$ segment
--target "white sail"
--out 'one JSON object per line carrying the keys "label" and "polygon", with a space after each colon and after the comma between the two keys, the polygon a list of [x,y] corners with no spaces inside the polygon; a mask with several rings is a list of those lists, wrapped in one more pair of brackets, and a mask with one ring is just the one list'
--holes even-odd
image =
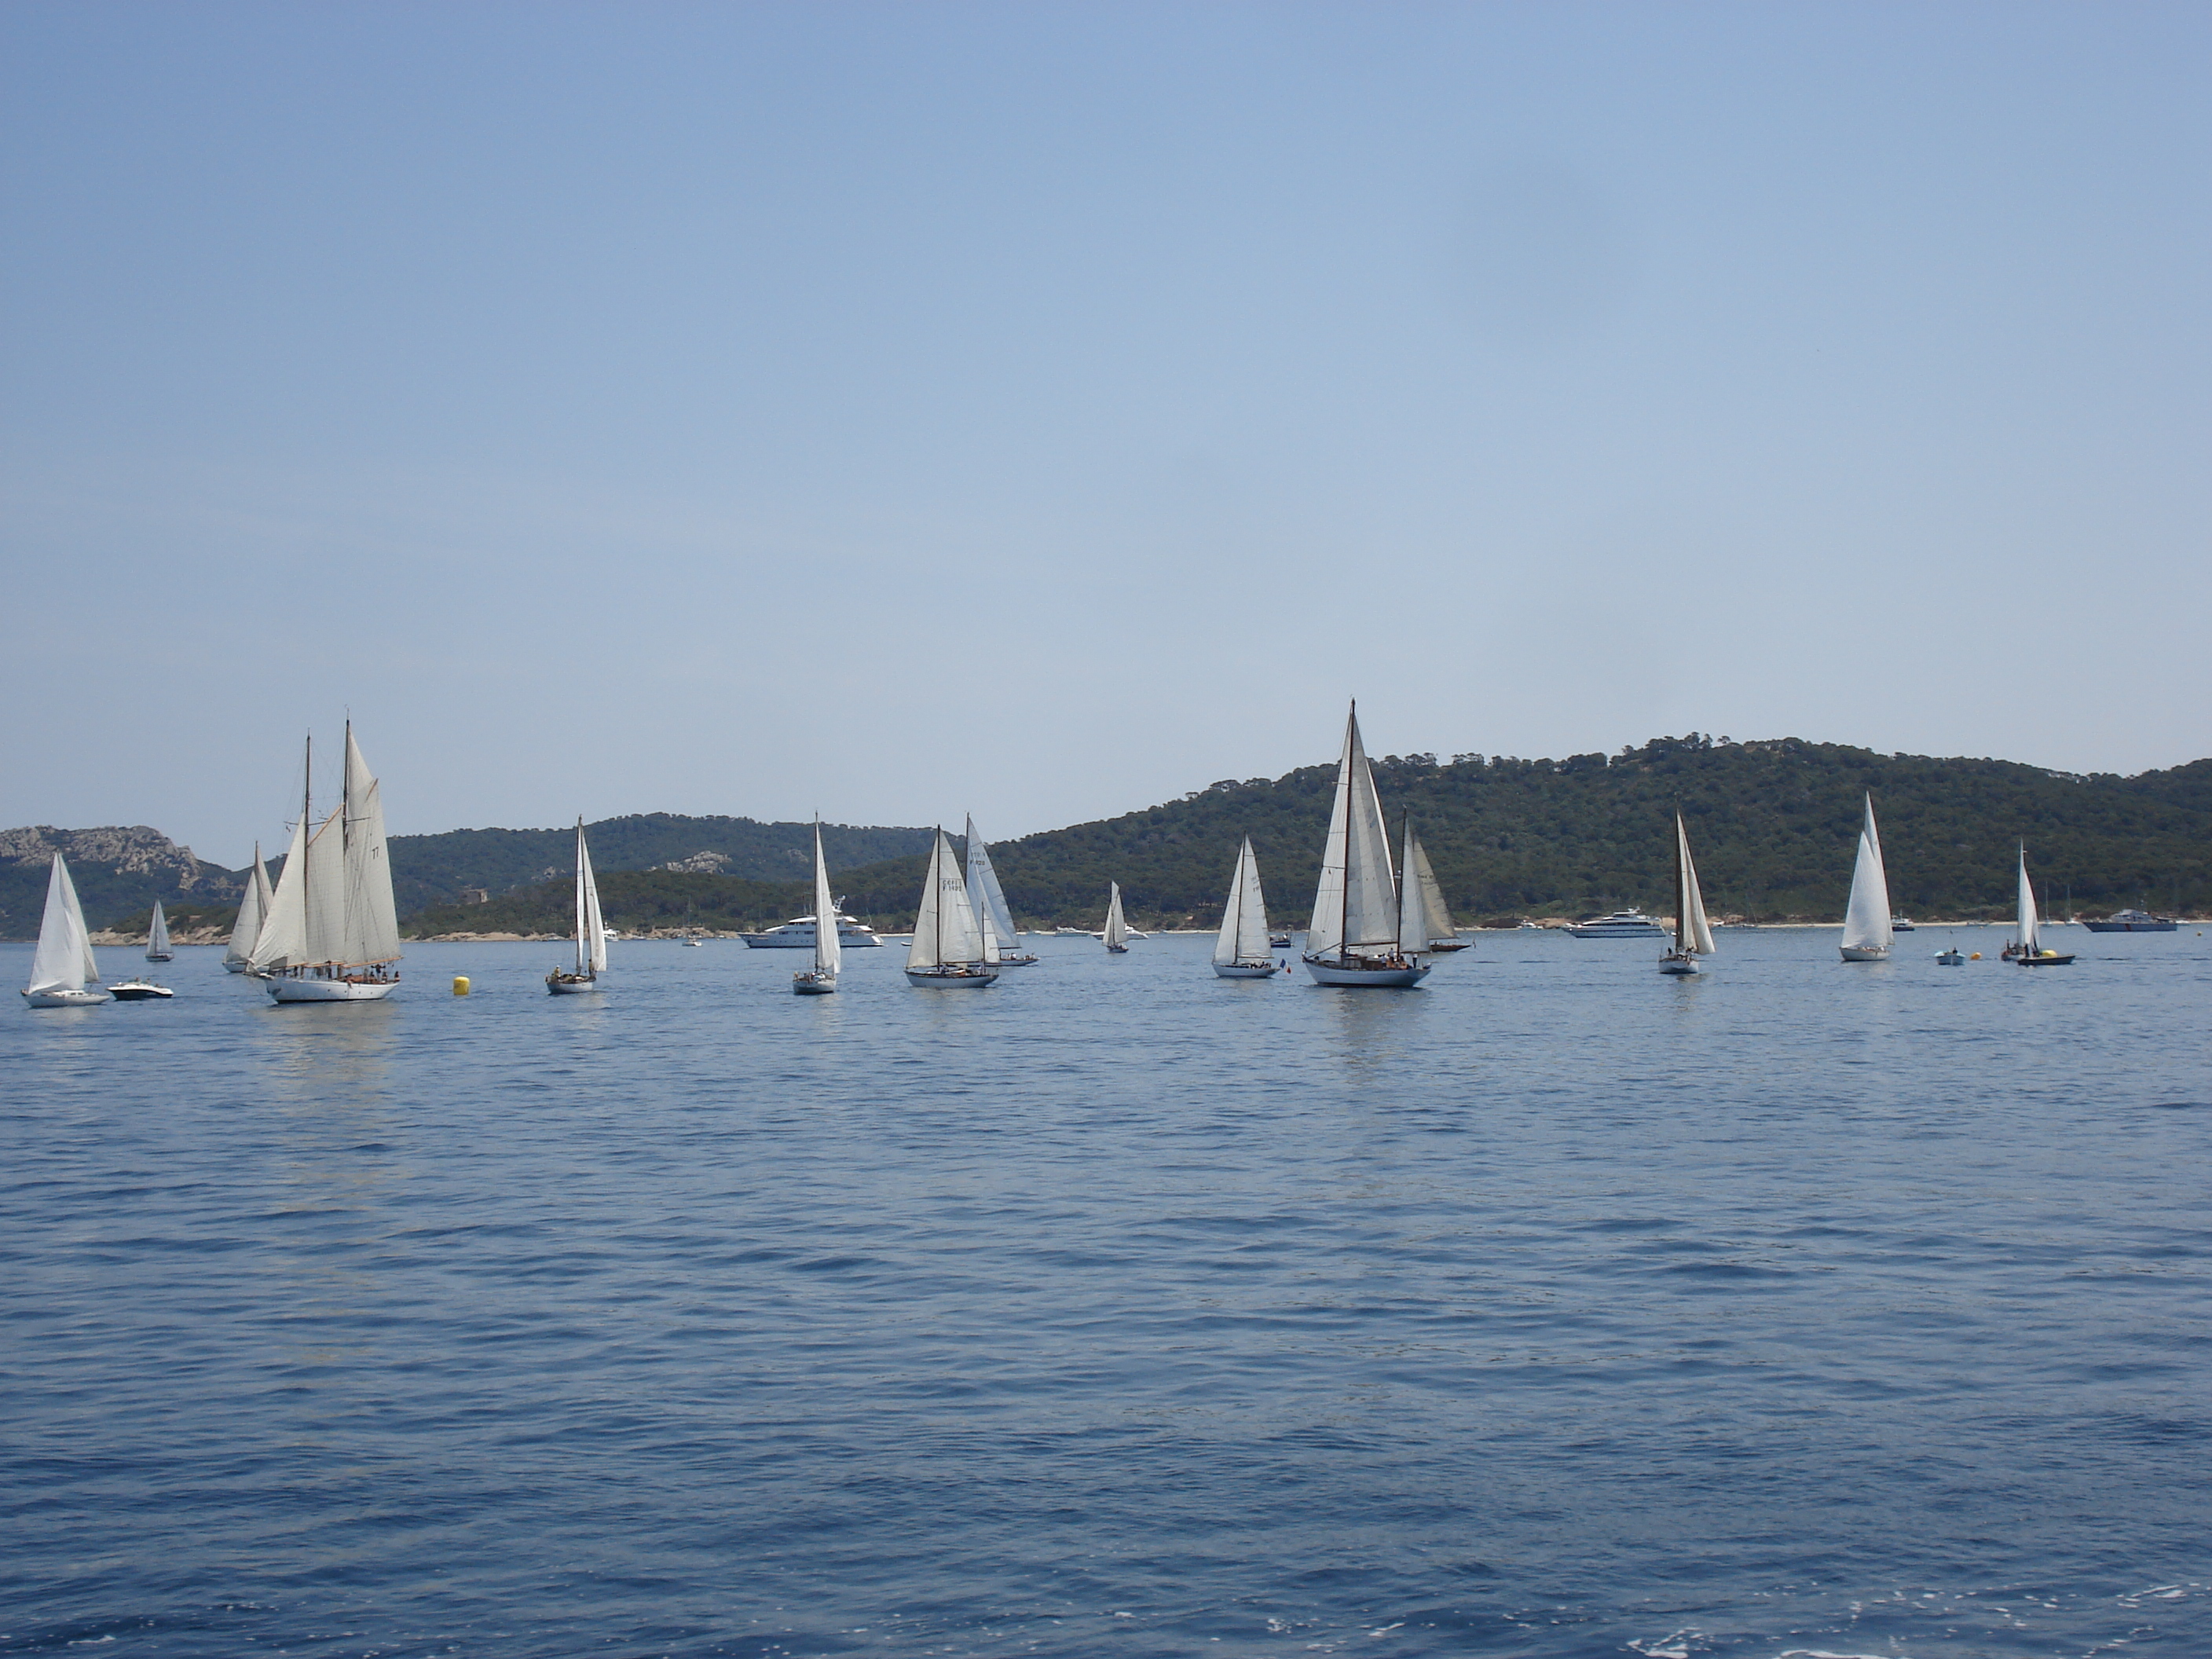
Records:
{"label": "white sail", "polygon": [[283,868],[269,901],[250,955],[251,968],[258,973],[276,972],[294,963],[307,962],[307,848],[311,828],[304,817],[295,826]]}
{"label": "white sail", "polygon": [[26,990],[33,994],[83,991],[88,982],[97,982],[100,977],[76,891],[61,854],[53,856],[40,934]]}
{"label": "white sail", "polygon": [[1450,941],[1455,934],[1455,928],[1444,901],[1441,888],[1425,851],[1408,831],[1408,838],[1412,849],[1410,863],[1407,866],[1417,878],[1426,914],[1427,939]]}
{"label": "white sail", "polygon": [[1109,904],[1102,936],[1103,944],[1109,949],[1122,945],[1126,943],[1127,930],[1123,915],[1121,891],[1117,883],[1109,883]]}
{"label": "white sail", "polygon": [[[969,963],[981,959],[981,943],[957,856],[941,827],[936,834],[907,963],[909,970]],[[834,909],[830,915],[830,926],[836,926]]]}
{"label": "white sail", "polygon": [[985,844],[970,814],[966,819],[967,883],[971,902],[980,922],[988,922],[1000,945],[1011,944],[1017,933],[999,879]]}
{"label": "white sail", "polygon": [[1677,812],[1678,846],[1677,850],[1676,939],[1678,949],[1697,955],[1714,955],[1716,948],[1687,840],[1686,826]]}
{"label": "white sail", "polygon": [[607,966],[607,938],[581,817],[577,823],[575,853],[575,906],[576,975],[596,976]]}
{"label": "white sail", "polygon": [[343,842],[345,880],[344,922],[340,954],[330,959],[352,965],[380,964],[400,959],[401,952],[379,783],[369,770],[348,725],[346,736]]}
{"label": "white sail", "polygon": [[258,842],[251,875],[242,895],[238,914],[224,956],[225,963],[241,964],[251,961],[254,944],[269,907],[270,884]]}
{"label": "white sail", "polygon": [[1212,960],[1218,964],[1267,960],[1272,954],[1261,885],[1249,837],[1245,837],[1241,845]]}
{"label": "white sail", "polygon": [[1355,704],[1347,721],[1330,823],[1307,943],[1309,954],[1318,956],[1362,946],[1391,946],[1397,937],[1398,902],[1385,826],[1357,722]]}
{"label": "white sail", "polygon": [[304,962],[316,966],[346,963],[349,939],[347,912],[348,874],[344,853],[343,806],[339,807],[313,832],[302,854],[305,908]]}
{"label": "white sail", "polygon": [[1395,941],[1397,954],[1409,958],[1428,951],[1430,939],[1437,936],[1429,909],[1426,888],[1433,884],[1433,878],[1425,884],[1419,873],[1426,864],[1425,858],[1408,822],[1405,830],[1401,866],[1403,877]]}
{"label": "white sail", "polygon": [[149,960],[165,959],[171,952],[171,943],[164,910],[158,899],[154,904],[151,915],[149,941],[146,953]]}
{"label": "white sail", "polygon": [[2033,954],[2039,951],[2039,922],[2035,895],[2026,866],[2023,844],[2021,849],[2017,883],[2018,943],[2024,951]]}
{"label": "white sail", "polygon": [[1844,948],[1858,950],[1887,949],[1893,944],[1892,910],[1876,826],[1869,794],[1867,798],[1841,944]]}
{"label": "white sail", "polygon": [[815,939],[813,965],[817,972],[834,975],[840,971],[842,962],[842,940],[822,843],[820,823],[817,817],[814,833]]}

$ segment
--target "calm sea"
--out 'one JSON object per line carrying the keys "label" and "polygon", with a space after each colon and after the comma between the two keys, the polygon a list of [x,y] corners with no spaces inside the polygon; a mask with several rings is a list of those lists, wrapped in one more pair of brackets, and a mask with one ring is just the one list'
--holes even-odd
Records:
{"label": "calm sea", "polygon": [[[422,946],[389,1005],[279,1010],[198,949],[165,969],[174,1003],[1,1016],[0,1651],[234,1656],[1178,1655],[2189,1656],[2212,1654],[2212,940],[2068,933],[2075,968],[1936,967],[1943,932],[1921,930],[1886,967],[1843,967],[1831,932],[1724,933],[1715,972],[1685,982],[1654,972],[1658,944],[1487,935],[1412,994],[1216,981],[1200,939],[1156,939],[1113,959],[1089,940],[1036,940],[1044,960],[981,994],[910,990],[895,949],[854,953],[839,996],[791,997],[798,953],[621,944],[603,996],[545,997],[556,945]],[[21,984],[28,947],[3,948],[0,971]]]}

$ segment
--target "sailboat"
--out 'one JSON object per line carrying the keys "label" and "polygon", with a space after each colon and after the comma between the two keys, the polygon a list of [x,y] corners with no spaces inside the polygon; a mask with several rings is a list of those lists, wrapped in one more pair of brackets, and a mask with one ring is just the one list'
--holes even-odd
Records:
{"label": "sailboat", "polygon": [[272,886],[257,841],[251,875],[242,895],[239,912],[222,959],[224,969],[234,974],[249,971],[254,943],[270,905]]}
{"label": "sailboat", "polygon": [[904,971],[911,985],[928,987],[985,987],[994,981],[999,971],[986,960],[984,939],[971,907],[958,859],[940,826],[937,830]]}
{"label": "sailboat", "polygon": [[1118,883],[1109,883],[1109,902],[1103,927],[1099,936],[1108,951],[1113,953],[1127,953],[1127,940],[1130,933],[1124,919],[1121,892]]}
{"label": "sailboat", "polygon": [[1694,975],[1702,971],[1699,957],[1713,955],[1717,946],[1708,921],[1683,820],[1678,811],[1675,857],[1675,922],[1674,947],[1662,956],[1659,971],[1670,975]]}
{"label": "sailboat", "polygon": [[1278,970],[1272,952],[1261,885],[1249,836],[1242,841],[1212,958],[1213,971],[1220,977],[1243,979],[1272,977]]}
{"label": "sailboat", "polygon": [[1016,932],[1008,907],[985,843],[969,814],[965,823],[967,854],[967,885],[979,921],[991,934],[998,950],[994,959],[1000,967],[1033,966],[1039,958],[1012,945]]}
{"label": "sailboat", "polygon": [[815,917],[831,919],[827,926],[817,923],[815,932],[812,969],[793,975],[793,993],[803,995],[835,994],[842,963],[842,944],[839,929],[835,921],[836,913],[822,843],[820,821],[817,815],[814,828]]}
{"label": "sailboat", "polygon": [[1348,719],[1304,962],[1316,983],[1329,986],[1388,988],[1416,987],[1432,969],[1418,958],[1428,947],[1428,910],[1418,876],[1400,884],[1392,867],[1388,834],[1357,721],[1355,702]]}
{"label": "sailboat", "polygon": [[1847,963],[1887,961],[1893,943],[1893,922],[1881,848],[1869,793],[1865,799],[1864,817],[1858,840],[1856,860],[1840,946],[1842,959]]}
{"label": "sailboat", "polygon": [[694,926],[695,905],[688,902],[684,934],[679,942],[684,947],[701,948],[701,942],[696,935]]}
{"label": "sailboat", "polygon": [[1431,935],[1426,942],[1426,951],[1438,955],[1471,948],[1473,942],[1458,937],[1438,883],[1425,852],[1417,846],[1412,868],[1419,885]]}
{"label": "sailboat", "polygon": [[2021,848],[2017,876],[2017,939],[2002,952],[2023,967],[2072,964],[2075,955],[2053,951],[2039,947],[2038,909],[2035,895],[2025,863],[2024,843]]}
{"label": "sailboat", "polygon": [[172,961],[173,955],[163,905],[157,899],[153,905],[149,927],[149,935],[145,957],[148,961],[159,963]]}
{"label": "sailboat", "polygon": [[29,981],[21,994],[32,1008],[46,1008],[92,1006],[108,1000],[107,992],[99,988],[100,974],[77,895],[61,854],[53,855],[41,925]]}
{"label": "sailboat", "polygon": [[311,793],[303,792],[302,813],[253,948],[251,969],[277,1003],[368,1001],[385,999],[397,987],[399,975],[390,967],[401,957],[379,787],[354,739],[348,722],[341,805],[318,826],[313,820]]}
{"label": "sailboat", "polygon": [[556,970],[548,974],[545,982],[550,994],[577,994],[599,989],[599,975],[607,968],[607,938],[581,817],[577,823],[575,848],[575,966],[573,971]]}

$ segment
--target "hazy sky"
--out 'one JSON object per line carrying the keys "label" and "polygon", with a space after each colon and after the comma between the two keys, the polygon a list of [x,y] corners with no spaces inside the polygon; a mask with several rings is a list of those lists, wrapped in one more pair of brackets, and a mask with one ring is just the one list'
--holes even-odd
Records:
{"label": "hazy sky", "polygon": [[2212,8],[2181,5],[958,4],[0,4],[0,485],[4,490],[0,824],[152,823],[228,864],[281,836],[305,730],[334,741],[349,708],[402,832],[657,810],[982,827],[1005,837],[1329,757],[1351,694],[1376,752],[1568,754],[1696,729],[2132,772],[2212,754],[2205,621],[2212,608]]}

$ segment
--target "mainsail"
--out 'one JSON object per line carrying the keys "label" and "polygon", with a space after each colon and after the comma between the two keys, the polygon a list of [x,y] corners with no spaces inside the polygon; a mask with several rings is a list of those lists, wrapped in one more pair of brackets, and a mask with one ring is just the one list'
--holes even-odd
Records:
{"label": "mainsail", "polygon": [[577,825],[575,854],[577,975],[594,976],[605,969],[607,963],[607,939],[581,817]]}
{"label": "mainsail", "polygon": [[910,970],[970,963],[981,959],[981,941],[962,875],[960,863],[941,827],[937,830],[906,966]]}
{"label": "mainsail", "polygon": [[222,960],[228,964],[242,964],[250,962],[255,941],[269,908],[270,884],[258,842],[255,846],[252,872],[242,895],[239,912]]}
{"label": "mainsail", "polygon": [[2033,954],[2039,951],[2039,923],[2035,895],[2025,866],[2024,843],[2021,848],[2017,883],[2018,944],[2024,953]]}
{"label": "mainsail", "polygon": [[33,994],[82,991],[88,981],[97,982],[100,977],[76,891],[61,854],[54,854],[39,939],[26,991]]}
{"label": "mainsail", "polygon": [[350,965],[380,964],[398,960],[402,954],[386,848],[386,840],[379,782],[370,772],[352,735],[349,721],[345,739],[344,835],[346,892],[343,954],[335,959]]}
{"label": "mainsail", "polygon": [[1255,857],[1249,836],[1242,842],[1212,959],[1218,965],[1271,960],[1271,948],[1263,896]]}
{"label": "mainsail", "polygon": [[1016,938],[1016,930],[986,844],[969,814],[965,822],[967,883],[972,905],[981,922],[986,925],[1000,945],[1008,945]]}
{"label": "mainsail", "polygon": [[1446,905],[1440,886],[1425,853],[1408,830],[1408,839],[1412,848],[1407,866],[1415,875],[1426,912],[1427,939],[1453,943],[1456,931]]}
{"label": "mainsail", "polygon": [[1358,725],[1355,703],[1347,721],[1330,821],[1307,944],[1308,954],[1317,957],[1364,947],[1392,948],[1398,937],[1399,904],[1386,828]]}
{"label": "mainsail", "polygon": [[1887,949],[1893,943],[1892,913],[1881,848],[1869,794],[1866,799],[1864,817],[1861,831],[1841,944],[1847,950]]}
{"label": "mainsail", "polygon": [[842,944],[835,902],[831,891],[822,842],[820,820],[817,818],[814,836],[815,915],[816,934],[813,963],[815,972],[835,976],[842,965]]}
{"label": "mainsail", "polygon": [[172,953],[169,933],[162,904],[157,899],[153,905],[146,955],[149,961],[161,961],[169,959]]}
{"label": "mainsail", "polygon": [[1678,811],[1676,921],[1676,946],[1679,951],[1698,955],[1714,955],[1716,947],[1707,917],[1684,823]]}

